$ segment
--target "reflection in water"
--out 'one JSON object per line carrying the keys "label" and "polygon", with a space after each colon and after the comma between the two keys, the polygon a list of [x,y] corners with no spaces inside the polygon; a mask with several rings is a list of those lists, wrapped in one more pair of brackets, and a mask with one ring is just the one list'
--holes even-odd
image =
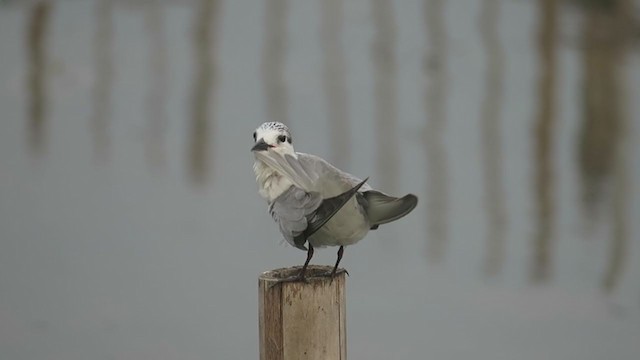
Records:
{"label": "reflection in water", "polygon": [[611,6],[616,6],[611,2],[586,2],[585,19],[583,26],[584,37],[583,66],[583,113],[579,144],[579,167],[582,178],[582,197],[589,215],[593,216],[597,206],[602,199],[606,183],[613,169],[616,145],[618,140],[620,116],[618,76],[617,74],[621,48],[620,25],[612,12]]}
{"label": "reflection in water", "polygon": [[503,78],[504,56],[497,29],[500,6],[499,0],[484,0],[479,21],[480,35],[486,50],[486,85],[481,113],[481,125],[484,163],[484,182],[485,202],[488,213],[488,221],[487,244],[484,269],[487,275],[495,275],[501,270],[504,262],[505,249],[505,203],[503,190],[502,169],[502,162],[503,158],[500,131],[501,127],[500,108],[503,91]]}
{"label": "reflection in water", "polygon": [[621,133],[617,147],[616,156],[614,163],[614,174],[612,210],[612,228],[613,232],[611,238],[610,256],[606,267],[602,285],[606,292],[610,292],[614,290],[619,281],[623,268],[629,235],[629,226],[628,222],[629,206],[628,198],[632,193],[630,188],[629,161],[626,159],[630,142],[625,140],[626,134]]}
{"label": "reflection in water", "polygon": [[583,66],[584,74],[583,123],[580,145],[580,167],[583,178],[583,199],[589,212],[593,213],[604,194],[604,189],[608,179],[613,175],[612,188],[612,229],[610,257],[606,267],[602,285],[605,290],[609,292],[613,290],[621,274],[628,235],[627,213],[628,215],[629,178],[626,155],[628,143],[625,139],[626,116],[624,104],[626,99],[623,70],[630,23],[631,1],[619,0],[620,1],[588,2],[585,10]]}
{"label": "reflection in water", "polygon": [[535,229],[533,244],[533,255],[530,278],[534,281],[544,281],[549,278],[551,271],[551,244],[554,213],[553,205],[554,189],[552,155],[552,137],[554,129],[555,117],[556,46],[557,32],[557,0],[539,0],[539,27],[537,40],[539,57],[538,104],[534,131],[535,157],[534,163],[535,169],[535,189],[533,193],[536,210],[537,225]]}
{"label": "reflection in water", "polygon": [[46,131],[46,117],[47,109],[46,86],[46,51],[47,31],[51,9],[51,4],[47,1],[35,3],[30,11],[28,22],[27,37],[26,41],[27,45],[28,72],[27,81],[28,97],[28,110],[27,108],[29,144],[35,152],[41,153],[44,147],[44,139]]}
{"label": "reflection in water", "polygon": [[346,78],[343,49],[341,41],[343,18],[343,6],[341,0],[327,0],[322,2],[322,16],[321,31],[324,54],[324,87],[328,113],[328,120],[330,128],[331,150],[330,159],[338,168],[347,168],[350,161],[350,133],[347,110]]}
{"label": "reflection in water", "polygon": [[429,45],[426,56],[425,67],[427,75],[426,110],[428,115],[427,124],[425,131],[428,186],[427,193],[427,214],[428,232],[427,255],[430,260],[439,261],[443,257],[447,240],[447,224],[446,220],[448,212],[447,199],[447,170],[444,146],[442,142],[443,132],[446,120],[446,55],[447,51],[444,18],[444,0],[425,0],[425,19],[427,35]]}
{"label": "reflection in water", "polygon": [[204,184],[208,178],[209,173],[210,121],[210,104],[215,86],[214,59],[211,52],[215,47],[214,41],[216,36],[212,32],[218,24],[217,15],[219,4],[219,0],[200,0],[200,6],[195,8],[193,35],[194,65],[193,86],[191,96],[191,103],[190,152],[190,177],[196,184]]}
{"label": "reflection in water", "polygon": [[288,6],[288,0],[274,0],[269,2],[265,9],[266,13],[265,26],[265,38],[263,47],[262,66],[264,92],[266,99],[266,103],[267,117],[269,121],[277,121],[285,123],[291,128],[287,115],[287,96],[284,76],[286,33],[286,29]]}
{"label": "reflection in water", "polygon": [[167,94],[168,85],[167,80],[167,55],[165,50],[164,19],[161,7],[158,3],[152,2],[145,7],[144,22],[149,39],[149,71],[148,78],[150,79],[146,97],[146,110],[145,154],[147,160],[154,168],[163,165],[165,160],[164,145],[165,133],[167,122],[165,111],[165,105]]}
{"label": "reflection in water", "polygon": [[98,1],[95,11],[96,21],[96,29],[94,43],[95,79],[93,91],[93,112],[91,124],[95,155],[102,160],[107,158],[110,141],[109,140],[109,128],[108,124],[110,120],[112,107],[111,94],[113,79],[113,60],[112,56],[113,44],[113,11],[111,2],[107,0]]}
{"label": "reflection in water", "polygon": [[374,90],[375,100],[376,161],[378,165],[377,173],[380,180],[379,187],[386,192],[393,193],[397,190],[396,183],[399,161],[397,148],[398,144],[396,134],[397,111],[396,100],[396,67],[394,54],[396,37],[396,25],[394,19],[394,13],[391,2],[384,0],[372,0],[373,21],[376,29],[373,44],[373,59],[375,86]]}

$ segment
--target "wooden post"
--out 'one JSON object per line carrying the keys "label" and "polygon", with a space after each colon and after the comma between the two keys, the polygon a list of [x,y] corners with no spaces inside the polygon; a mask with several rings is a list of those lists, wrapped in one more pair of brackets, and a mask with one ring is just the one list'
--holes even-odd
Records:
{"label": "wooden post", "polygon": [[318,275],[330,272],[333,267],[325,266],[309,266],[307,270],[308,283],[300,282],[277,282],[277,280],[294,276],[300,271],[300,267],[285,268],[264,272],[259,279],[259,326],[260,360],[346,360],[345,269],[339,269],[333,281],[328,277]]}

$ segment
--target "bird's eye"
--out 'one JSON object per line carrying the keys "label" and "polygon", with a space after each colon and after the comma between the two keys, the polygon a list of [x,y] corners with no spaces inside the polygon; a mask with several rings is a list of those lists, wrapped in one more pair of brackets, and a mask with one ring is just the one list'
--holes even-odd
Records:
{"label": "bird's eye", "polygon": [[255,131],[253,134],[254,143],[257,139],[257,137],[256,139],[257,135]]}
{"label": "bird's eye", "polygon": [[281,143],[287,141],[287,137],[285,135],[281,135],[279,136],[278,137],[278,141]]}

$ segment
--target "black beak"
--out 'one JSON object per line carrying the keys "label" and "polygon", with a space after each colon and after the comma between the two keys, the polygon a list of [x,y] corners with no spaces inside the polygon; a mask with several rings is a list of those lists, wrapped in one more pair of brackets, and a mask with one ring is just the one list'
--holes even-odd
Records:
{"label": "black beak", "polygon": [[269,149],[267,148],[271,147],[263,140],[265,139],[260,139],[259,141],[255,143],[255,144],[251,149],[252,153],[254,151],[264,151]]}

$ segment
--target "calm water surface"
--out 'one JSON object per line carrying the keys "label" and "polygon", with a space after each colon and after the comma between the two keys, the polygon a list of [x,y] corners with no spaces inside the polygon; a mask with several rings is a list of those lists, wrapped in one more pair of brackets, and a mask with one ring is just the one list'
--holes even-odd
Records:
{"label": "calm water surface", "polygon": [[[303,263],[305,253],[284,245],[256,190],[250,151],[252,130],[265,120],[289,123],[297,150],[318,154],[389,193],[416,193],[421,201],[412,215],[373,232],[357,246],[346,248],[343,264],[348,270],[348,350],[350,359],[636,359],[640,351],[640,112],[640,54],[629,14],[639,14],[637,1],[627,9],[591,9],[572,2],[530,1],[277,1],[267,8],[261,1],[96,1],[0,2],[0,359],[257,359],[257,275],[264,270]],[[317,252],[316,263],[334,263],[335,248]]]}

